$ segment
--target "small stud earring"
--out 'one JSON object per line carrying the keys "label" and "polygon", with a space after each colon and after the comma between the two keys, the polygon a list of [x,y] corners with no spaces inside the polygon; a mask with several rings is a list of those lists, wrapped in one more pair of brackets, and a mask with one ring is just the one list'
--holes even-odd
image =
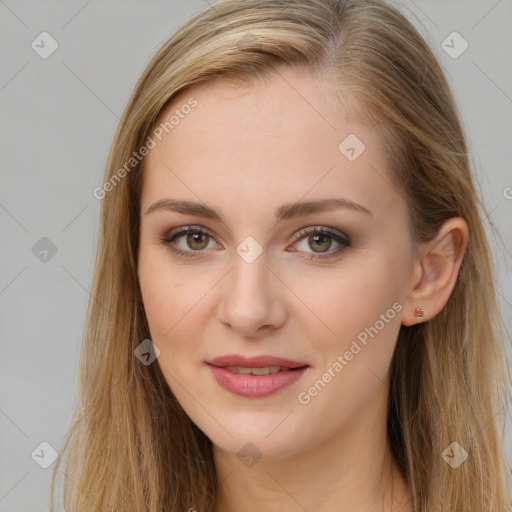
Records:
{"label": "small stud earring", "polygon": [[424,315],[424,310],[418,306],[415,309],[414,313],[416,317],[423,317]]}

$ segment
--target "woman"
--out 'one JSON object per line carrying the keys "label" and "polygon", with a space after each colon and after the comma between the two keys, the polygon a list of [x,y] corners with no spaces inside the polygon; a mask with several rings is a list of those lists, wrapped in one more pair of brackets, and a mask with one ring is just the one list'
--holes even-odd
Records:
{"label": "woman", "polygon": [[223,0],[190,20],[160,49],[143,74],[126,109],[112,147],[103,184],[94,194],[102,199],[101,228],[92,297],[83,346],[80,387],[81,403],[58,462],[66,455],[64,500],[66,510],[161,511],[306,510],[369,511],[504,511],[510,503],[499,416],[509,397],[509,377],[503,345],[505,332],[496,304],[491,261],[482,219],[486,214],[472,183],[465,141],[452,96],[436,59],[415,29],[398,11],[379,0],[309,0],[305,1]]}

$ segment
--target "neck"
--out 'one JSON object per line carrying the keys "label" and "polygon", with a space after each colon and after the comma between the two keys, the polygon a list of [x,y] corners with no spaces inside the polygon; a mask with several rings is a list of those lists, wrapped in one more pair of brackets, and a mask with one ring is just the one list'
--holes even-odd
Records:
{"label": "neck", "polygon": [[284,458],[262,459],[251,467],[244,466],[235,454],[226,452],[214,444],[213,448],[214,458],[219,484],[219,499],[216,512],[233,512],[241,510],[248,512],[265,510],[287,512],[302,510],[350,512],[407,512],[411,509],[409,488],[390,452],[386,431],[386,400],[382,397],[375,397],[354,420],[309,449]]}

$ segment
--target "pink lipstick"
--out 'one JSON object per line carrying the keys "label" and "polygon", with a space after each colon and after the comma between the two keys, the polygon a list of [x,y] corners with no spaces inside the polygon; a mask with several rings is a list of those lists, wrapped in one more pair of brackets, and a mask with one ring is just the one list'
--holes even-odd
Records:
{"label": "pink lipstick", "polygon": [[206,361],[217,383],[230,392],[240,396],[249,397],[263,397],[268,396],[299,380],[310,367],[307,363],[266,355],[249,358],[241,355],[228,355]]}

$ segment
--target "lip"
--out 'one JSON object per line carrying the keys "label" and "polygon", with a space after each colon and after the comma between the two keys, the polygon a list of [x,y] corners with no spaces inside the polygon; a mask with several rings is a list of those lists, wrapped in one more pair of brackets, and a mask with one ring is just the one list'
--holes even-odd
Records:
{"label": "lip", "polygon": [[[299,380],[311,367],[306,363],[268,355],[263,355],[249,358],[244,356],[236,355],[227,355],[207,361],[208,366],[218,384],[228,391],[236,395],[253,398],[258,397],[265,397],[275,393]],[[249,375],[236,373],[220,366],[232,366],[251,367],[278,366],[291,369],[290,370],[266,375]]]}
{"label": "lip", "polygon": [[234,373],[227,369],[218,367],[212,365],[208,365],[217,383],[225,389],[236,395],[247,397],[263,397],[268,396],[292,384],[301,378],[310,367],[303,367],[292,370],[265,375],[250,375]]}
{"label": "lip", "polygon": [[235,354],[215,358],[206,362],[210,365],[218,367],[229,366],[255,367],[278,366],[292,369],[299,368],[306,366],[310,366],[305,362],[301,362],[292,360],[269,355],[263,355],[252,357],[247,357]]}

